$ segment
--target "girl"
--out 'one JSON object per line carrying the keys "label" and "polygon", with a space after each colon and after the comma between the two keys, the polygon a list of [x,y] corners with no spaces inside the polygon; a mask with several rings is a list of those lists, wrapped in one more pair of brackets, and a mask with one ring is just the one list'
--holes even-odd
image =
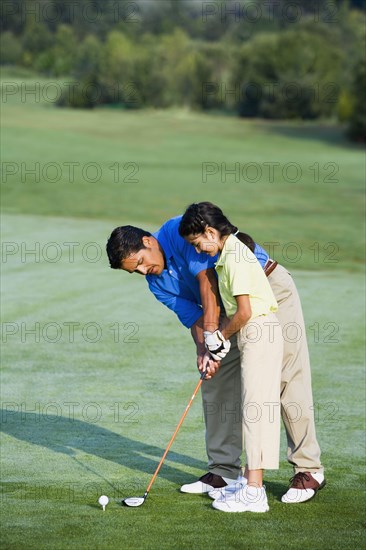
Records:
{"label": "girl", "polygon": [[277,303],[263,270],[253,253],[244,242],[248,240],[246,235],[239,233],[222,212],[220,208],[207,201],[189,206],[182,218],[179,230],[180,234],[199,251],[213,256],[220,254],[215,268],[218,276],[219,290],[228,320],[221,331],[205,332],[205,344],[214,359],[221,360],[230,349],[229,338],[236,333],[241,359],[243,429],[247,462],[244,477],[248,481],[230,496],[214,501],[213,508],[228,512],[265,512],[269,510],[263,479],[263,469],[277,469],[279,465],[280,421],[280,385],[283,349],[282,329],[274,313],[277,309]]}

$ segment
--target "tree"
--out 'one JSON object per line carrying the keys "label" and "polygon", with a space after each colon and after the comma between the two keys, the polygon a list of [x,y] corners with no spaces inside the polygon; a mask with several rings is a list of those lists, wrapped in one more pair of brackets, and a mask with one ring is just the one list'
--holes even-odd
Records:
{"label": "tree", "polygon": [[58,103],[61,106],[69,106],[77,108],[92,108],[97,105],[105,102],[104,90],[99,78],[101,58],[101,51],[102,45],[96,36],[92,35],[88,35],[83,41],[77,51],[74,67],[72,73],[74,80],[73,85],[66,89],[62,95]]}
{"label": "tree", "polygon": [[161,37],[155,49],[153,67],[151,73],[151,83],[157,77],[160,83],[159,90],[155,89],[160,95],[154,94],[153,103],[156,106],[163,106],[184,105],[192,107],[202,106],[202,83],[209,78],[209,72],[207,71],[206,58],[201,48],[189,38],[187,34],[180,29],[175,29],[173,33],[168,34]]}
{"label": "tree", "polygon": [[21,59],[22,53],[22,47],[19,39],[10,31],[6,31],[0,35],[0,41],[1,64],[15,64]]}
{"label": "tree", "polygon": [[55,42],[53,46],[38,55],[34,63],[34,67],[39,71],[58,76],[71,74],[75,61],[75,53],[78,49],[78,44],[73,27],[66,25],[60,25],[57,29],[55,36]]}
{"label": "tree", "polygon": [[365,100],[366,78],[366,61],[364,57],[356,66],[354,73],[354,77],[352,89],[353,99],[353,109],[350,117],[348,133],[352,140],[366,142],[366,104]]}
{"label": "tree", "polygon": [[111,31],[108,35],[105,43],[102,48],[101,54],[100,79],[107,93],[107,102],[114,103],[123,103],[127,106],[133,106],[135,99],[135,76],[138,69],[138,48],[127,36],[118,31]]}
{"label": "tree", "polygon": [[70,74],[74,63],[75,53],[78,49],[78,45],[74,30],[71,26],[65,25],[60,25],[57,30],[55,38],[55,45],[53,49],[54,61],[54,65],[53,69],[56,76],[61,75],[66,75]]}
{"label": "tree", "polygon": [[326,33],[320,34],[305,29],[291,30],[257,35],[241,48],[232,77],[232,86],[240,86],[240,97],[238,103],[238,111],[241,116],[261,116],[267,118],[298,118],[308,119],[331,115],[335,110],[339,92],[338,82],[340,77],[342,53],[338,45],[332,45],[332,41]]}
{"label": "tree", "polygon": [[30,19],[22,36],[22,45],[23,49],[22,64],[26,66],[33,66],[39,55],[47,51],[53,44],[53,36],[44,24]]}

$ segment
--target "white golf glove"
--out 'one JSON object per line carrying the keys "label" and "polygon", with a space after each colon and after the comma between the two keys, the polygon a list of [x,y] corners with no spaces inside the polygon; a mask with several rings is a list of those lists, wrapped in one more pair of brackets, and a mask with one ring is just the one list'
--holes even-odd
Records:
{"label": "white golf glove", "polygon": [[207,349],[211,355],[214,360],[220,361],[226,356],[230,349],[231,345],[230,341],[225,339],[220,331],[216,330],[215,332],[204,331],[205,344]]}

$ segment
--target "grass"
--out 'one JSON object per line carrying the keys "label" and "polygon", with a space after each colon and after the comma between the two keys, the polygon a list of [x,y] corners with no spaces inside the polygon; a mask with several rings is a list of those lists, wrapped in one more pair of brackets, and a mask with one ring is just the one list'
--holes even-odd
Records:
{"label": "grass", "polygon": [[[325,124],[257,122],[209,115],[179,110],[163,111],[146,110],[131,112],[102,109],[87,111],[54,108],[53,103],[46,100],[51,94],[50,82],[29,80],[5,73],[2,84],[3,164],[2,192],[3,208],[6,212],[109,220],[113,226],[133,222],[140,225],[152,224],[156,228],[161,221],[182,212],[191,201],[209,200],[220,204],[236,224],[254,235],[260,243],[277,243],[274,253],[280,261],[295,268],[318,269],[318,262],[325,269],[334,269],[334,259],[344,268],[360,270],[363,262],[364,154],[361,147],[351,147],[339,128]],[[9,95],[10,84],[17,93]],[[295,241],[297,248],[287,247]]]}
{"label": "grass", "polygon": [[[3,266],[5,274],[3,332],[18,326],[17,334],[7,334],[2,353],[2,477],[3,481],[2,548],[84,548],[93,547],[180,548],[298,548],[300,531],[304,548],[351,548],[360,546],[362,538],[363,471],[364,457],[362,443],[363,416],[362,313],[358,307],[363,284],[362,274],[352,274],[352,288],[347,272],[296,272],[296,278],[303,300],[312,358],[318,436],[321,444],[329,484],[313,502],[303,506],[285,507],[278,501],[292,472],[283,459],[280,471],[266,474],[271,511],[263,517],[220,514],[213,511],[206,497],[178,494],[180,484],[194,479],[205,470],[204,428],[199,400],[193,406],[144,506],[135,510],[121,508],[119,499],[143,493],[196,383],[193,352],[188,331],[184,331],[169,311],[158,305],[147,290],[143,279],[108,270],[105,258],[91,265],[76,251],[74,264],[67,257],[55,264],[46,261],[22,263],[20,254],[11,256]],[[57,241],[61,226],[64,239],[70,242],[77,234],[81,244],[94,236],[102,247],[109,222],[51,218],[46,219],[48,239]],[[6,227],[4,238],[37,240],[45,217],[4,215]],[[105,493],[112,499],[104,514],[96,503],[98,496]],[[93,344],[94,332],[81,332],[90,323],[98,324],[101,332],[99,340]],[[137,342],[128,342],[129,330],[123,328],[127,322],[135,324]],[[114,342],[113,325],[120,324],[120,342]],[[68,328],[71,322],[78,323],[71,343]],[[325,323],[332,323],[338,330],[331,338]],[[37,333],[25,332],[33,329],[40,324],[38,343]],[[283,439],[281,458],[286,456]],[[319,323],[319,335],[312,328]]]}
{"label": "grass", "polygon": [[[350,148],[336,128],[321,129],[313,125],[255,123],[179,111],[122,113],[105,110],[83,112],[52,109],[52,105],[23,103],[14,95],[3,105],[4,141],[3,162],[97,162],[103,169],[103,179],[94,185],[80,179],[71,184],[65,177],[57,183],[22,181],[15,177],[3,183],[2,338],[1,546],[5,549],[122,548],[156,549],[185,548],[345,549],[361,547],[364,541],[364,341],[363,328],[364,279],[361,271],[362,151]],[[142,495],[197,382],[190,336],[168,310],[157,304],[141,278],[109,270],[103,250],[110,231],[118,223],[138,223],[152,230],[163,220],[182,211],[187,202],[208,198],[217,202],[243,227],[262,240],[282,243],[276,249],[281,254],[286,243],[295,242],[301,247],[302,257],[295,263],[280,257],[294,272],[303,303],[312,362],[316,423],[328,484],[312,503],[286,507],[279,502],[292,472],[285,460],[284,436],[282,440],[280,471],[265,474],[271,512],[263,515],[223,514],[213,511],[207,497],[179,494],[179,486],[206,472],[203,415],[197,398],[142,509],[121,508],[121,497]],[[200,180],[202,161],[231,162],[297,161],[303,167],[330,162],[339,163],[340,182],[316,184],[307,178],[293,186],[286,181],[221,184],[219,173],[206,185]],[[135,161],[140,167],[138,184],[112,183],[108,164]],[[101,493],[112,499],[104,514],[96,502]],[[333,241],[339,246],[333,264],[327,244]]]}

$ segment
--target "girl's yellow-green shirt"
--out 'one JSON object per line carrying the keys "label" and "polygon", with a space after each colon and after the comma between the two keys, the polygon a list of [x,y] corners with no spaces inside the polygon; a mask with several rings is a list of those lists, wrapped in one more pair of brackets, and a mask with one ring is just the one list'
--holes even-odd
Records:
{"label": "girl's yellow-green shirt", "polygon": [[269,283],[263,269],[255,256],[248,247],[232,234],[226,240],[222,251],[215,267],[218,275],[219,287],[220,294],[228,317],[232,317],[235,313],[237,309],[237,304],[234,296],[243,295],[249,295],[250,302],[252,313],[251,319],[277,311],[278,307],[277,303]]}

